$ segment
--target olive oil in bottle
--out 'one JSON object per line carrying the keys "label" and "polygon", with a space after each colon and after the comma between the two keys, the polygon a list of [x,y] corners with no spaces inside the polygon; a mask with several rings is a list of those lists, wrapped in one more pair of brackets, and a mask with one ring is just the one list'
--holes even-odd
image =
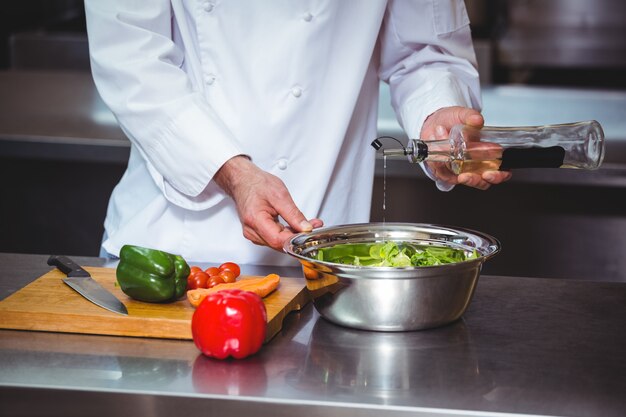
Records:
{"label": "olive oil in bottle", "polygon": [[[523,127],[492,127],[486,126],[481,129],[465,125],[454,126],[451,130],[448,139],[428,141],[410,138],[408,146],[398,149],[383,149],[383,156],[406,156],[411,163],[427,162],[444,164],[451,171],[456,174],[468,172],[481,174],[486,171],[493,171],[526,168],[568,168],[592,170],[600,166],[604,157],[604,133],[599,123],[595,121],[587,121],[566,124]],[[380,150],[382,144],[376,139],[371,145]]]}

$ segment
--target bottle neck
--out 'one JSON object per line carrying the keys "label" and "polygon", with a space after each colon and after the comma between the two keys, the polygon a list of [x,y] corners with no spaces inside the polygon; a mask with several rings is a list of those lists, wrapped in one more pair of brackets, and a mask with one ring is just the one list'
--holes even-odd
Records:
{"label": "bottle neck", "polygon": [[451,145],[449,139],[437,140],[432,140],[426,141],[418,139],[411,139],[407,148],[409,152],[407,155],[410,163],[419,163],[426,160],[433,161],[446,162],[451,159]]}

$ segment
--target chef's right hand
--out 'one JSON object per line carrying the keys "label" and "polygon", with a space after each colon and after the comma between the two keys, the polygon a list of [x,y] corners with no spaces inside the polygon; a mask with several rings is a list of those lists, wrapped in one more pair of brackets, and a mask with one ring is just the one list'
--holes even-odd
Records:
{"label": "chef's right hand", "polygon": [[[447,139],[451,128],[455,125],[460,124],[471,126],[477,129],[481,129],[484,124],[484,118],[479,112],[471,108],[456,106],[442,108],[429,115],[423,125],[420,137],[430,140],[438,140]],[[438,188],[443,191],[448,191],[453,188],[456,184],[462,184],[471,187],[483,190],[487,189],[492,185],[499,184],[508,180],[511,178],[511,173],[506,171],[488,171],[481,174],[467,172],[457,175],[451,171],[446,163],[438,162],[426,162],[425,167],[431,178],[435,179]]]}
{"label": "chef's right hand", "polygon": [[[321,227],[324,223],[319,219],[315,218],[308,220],[297,207],[285,185],[279,178],[259,168],[245,156],[235,156],[226,162],[215,175],[214,179],[221,188],[232,197],[236,205],[245,238],[256,244],[268,246],[282,252],[283,243],[297,233],[310,231],[314,228]],[[278,216],[283,217],[288,227],[279,222]]]}

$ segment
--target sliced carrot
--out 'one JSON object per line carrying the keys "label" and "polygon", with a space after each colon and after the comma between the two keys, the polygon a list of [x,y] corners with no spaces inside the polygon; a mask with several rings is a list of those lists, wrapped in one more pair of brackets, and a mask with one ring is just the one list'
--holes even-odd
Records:
{"label": "sliced carrot", "polygon": [[187,297],[189,301],[194,307],[198,307],[207,295],[220,291],[228,289],[238,289],[253,292],[261,297],[265,297],[277,288],[280,280],[279,274],[270,274],[265,277],[246,279],[242,279],[232,283],[226,283],[215,286],[211,288],[200,288],[187,291]]}

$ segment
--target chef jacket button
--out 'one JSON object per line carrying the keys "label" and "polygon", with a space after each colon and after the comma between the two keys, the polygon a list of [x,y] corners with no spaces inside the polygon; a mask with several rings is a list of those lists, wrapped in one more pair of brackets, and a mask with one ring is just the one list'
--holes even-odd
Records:
{"label": "chef jacket button", "polygon": [[292,95],[297,98],[298,96],[299,98],[302,94],[302,88],[298,86],[296,86],[291,89],[291,91]]}
{"label": "chef jacket button", "polygon": [[277,166],[280,170],[284,170],[287,168],[288,164],[286,159],[279,159],[277,162]]}
{"label": "chef jacket button", "polygon": [[309,22],[313,19],[313,15],[309,12],[308,12],[303,15],[303,20],[307,22]]}
{"label": "chef jacket button", "polygon": [[212,85],[215,81],[216,78],[214,74],[208,74],[205,79],[206,84],[208,85]]}
{"label": "chef jacket button", "polygon": [[207,2],[204,4],[204,8],[205,12],[209,13],[213,11],[215,5],[211,2]]}

